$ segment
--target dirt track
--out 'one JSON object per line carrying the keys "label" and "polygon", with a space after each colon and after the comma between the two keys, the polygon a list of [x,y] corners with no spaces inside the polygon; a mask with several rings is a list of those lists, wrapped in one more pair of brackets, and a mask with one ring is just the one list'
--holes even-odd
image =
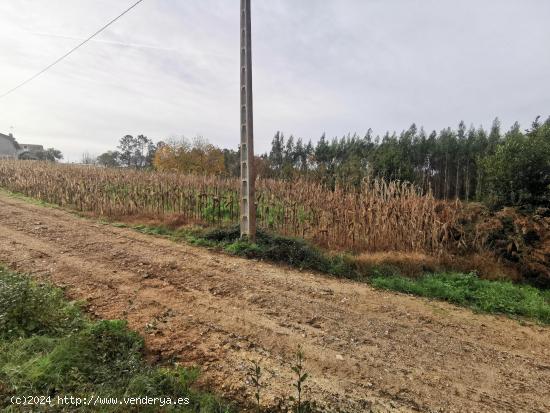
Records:
{"label": "dirt track", "polygon": [[240,398],[251,391],[243,384],[248,360],[261,359],[268,384],[264,397],[269,400],[290,392],[289,360],[299,344],[305,349],[307,370],[311,373],[306,397],[349,412],[387,411],[464,412],[550,412],[550,329],[501,317],[481,315],[443,303],[374,290],[368,286],[227,256],[79,218],[65,211],[36,206],[8,197],[0,192],[0,261],[15,269],[47,277],[60,286],[65,286],[70,297],[87,301],[90,311],[101,318],[126,318],[131,326],[145,335],[148,347],[155,357],[203,366],[205,381],[227,396]]}

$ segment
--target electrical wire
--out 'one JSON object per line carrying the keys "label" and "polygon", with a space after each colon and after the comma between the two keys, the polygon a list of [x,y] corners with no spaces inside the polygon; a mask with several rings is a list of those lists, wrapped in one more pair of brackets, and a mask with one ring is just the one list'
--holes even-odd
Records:
{"label": "electrical wire", "polygon": [[37,73],[1,95],[0,94],[0,99],[5,97],[19,89],[32,81],[50,69],[73,53],[81,47],[83,46],[110,26],[145,0],[139,0],[133,4],[119,15],[110,21],[94,33],[72,49]]}

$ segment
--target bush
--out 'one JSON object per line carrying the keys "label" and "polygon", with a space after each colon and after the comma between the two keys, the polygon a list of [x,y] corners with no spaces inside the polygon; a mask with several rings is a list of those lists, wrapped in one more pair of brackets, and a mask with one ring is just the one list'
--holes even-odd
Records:
{"label": "bush", "polygon": [[240,226],[232,226],[230,227],[222,228],[218,228],[209,231],[204,234],[202,238],[212,241],[219,242],[232,242],[236,241],[240,239]]}
{"label": "bush", "polygon": [[60,336],[79,329],[84,325],[78,306],[65,300],[62,291],[39,283],[33,282],[30,278],[8,272],[0,267],[0,338],[27,337],[37,334],[43,334],[51,336]]}

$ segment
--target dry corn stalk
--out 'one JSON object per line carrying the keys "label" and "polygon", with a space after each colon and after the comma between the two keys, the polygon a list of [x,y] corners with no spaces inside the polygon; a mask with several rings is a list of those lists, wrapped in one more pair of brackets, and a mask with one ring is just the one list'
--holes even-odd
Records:
{"label": "dry corn stalk", "polygon": [[[388,182],[381,180],[365,181],[359,191],[338,187],[331,191],[317,183],[302,181],[259,180],[257,186],[258,226],[284,235],[304,237],[318,244],[334,249],[344,249],[358,251],[412,251],[437,254],[459,248],[461,227],[457,224],[461,204],[438,201],[429,193],[424,195],[416,186],[401,182]],[[51,203],[105,216],[120,216],[140,214],[178,214],[189,221],[216,225],[238,223],[239,214],[238,179],[185,175],[174,173],[101,168],[28,161],[14,161],[2,160],[0,164],[0,187]]]}

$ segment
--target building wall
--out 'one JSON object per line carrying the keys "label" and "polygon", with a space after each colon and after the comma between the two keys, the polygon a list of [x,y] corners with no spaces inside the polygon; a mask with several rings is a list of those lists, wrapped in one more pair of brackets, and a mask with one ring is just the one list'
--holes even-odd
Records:
{"label": "building wall", "polygon": [[0,134],[0,158],[2,158],[9,157],[9,158],[18,156],[17,155],[17,150],[15,146],[11,140],[7,137],[3,135]]}
{"label": "building wall", "polygon": [[44,149],[42,145],[30,144],[19,144],[22,150],[31,151],[29,152],[43,151]]}

